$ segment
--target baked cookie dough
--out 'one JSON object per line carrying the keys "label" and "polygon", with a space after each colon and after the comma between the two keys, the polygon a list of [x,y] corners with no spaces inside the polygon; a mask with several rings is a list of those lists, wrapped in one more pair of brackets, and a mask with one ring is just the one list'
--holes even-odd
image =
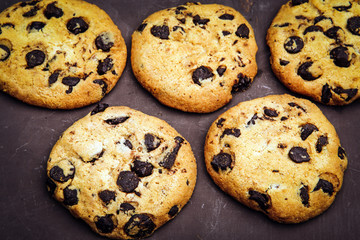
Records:
{"label": "baked cookie dough", "polygon": [[229,102],[235,92],[244,91],[249,88],[257,72],[256,56],[257,48],[253,30],[250,25],[242,15],[232,8],[216,4],[202,5],[198,3],[188,3],[180,6],[159,11],[145,19],[132,36],[131,63],[134,74],[141,85],[163,104],[183,111],[204,113],[215,111]]}
{"label": "baked cookie dough", "polygon": [[271,24],[267,34],[267,43],[270,47],[271,55],[270,61],[275,74],[283,83],[287,87],[294,92],[305,95],[316,101],[331,105],[343,105],[351,103],[360,97],[360,15],[360,2],[355,0],[293,0],[283,5]]}
{"label": "baked cookie dough", "polygon": [[119,30],[106,13],[95,5],[79,0],[35,0],[15,4],[0,13],[0,89],[14,97],[33,105],[55,109],[72,109],[88,105],[99,101],[113,89],[124,69],[127,55],[126,45]]}
{"label": "baked cookie dough", "polygon": [[205,150],[205,160],[207,170],[214,181],[221,189],[248,207],[265,213],[269,218],[282,223],[299,223],[319,215],[331,205],[342,185],[344,172],[347,166],[347,158],[334,128],[318,107],[309,101],[287,95],[273,95],[241,103],[219,116],[211,126],[206,137]]}
{"label": "baked cookie dough", "polygon": [[47,164],[48,188],[56,200],[60,202],[76,217],[83,219],[96,232],[104,236],[117,239],[136,239],[149,236],[158,228],[176,216],[189,200],[195,187],[196,179],[196,162],[189,143],[174,129],[164,121],[131,109],[127,107],[109,107],[105,104],[99,104],[91,113],[79,120],[66,130],[52,149]]}

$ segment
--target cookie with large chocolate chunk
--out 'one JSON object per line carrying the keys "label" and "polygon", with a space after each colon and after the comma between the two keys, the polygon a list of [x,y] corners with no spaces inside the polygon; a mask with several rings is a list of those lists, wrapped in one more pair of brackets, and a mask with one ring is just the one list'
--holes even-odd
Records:
{"label": "cookie with large chocolate chunk", "polygon": [[[344,172],[347,167],[347,157],[334,128],[317,106],[307,100],[293,97],[289,95],[273,95],[241,103],[222,114],[214,121],[209,130],[206,139],[204,152],[207,171],[218,186],[224,191],[242,203],[251,208],[265,213],[269,218],[282,223],[299,223],[319,215],[331,205],[342,185]],[[226,134],[230,130],[237,129],[239,134]]]}
{"label": "cookie with large chocolate chunk", "polygon": [[316,0],[298,1],[293,0],[283,5],[271,24],[267,34],[267,43],[270,47],[271,55],[270,61],[273,71],[282,83],[292,91],[306,96],[316,101],[329,105],[346,105],[360,98],[360,52],[360,2],[356,0],[340,1],[331,0],[327,1]]}
{"label": "cookie with large chocolate chunk", "polygon": [[0,90],[18,99],[30,104],[53,109],[70,109],[82,107],[99,101],[114,88],[122,73],[126,63],[127,51],[125,43],[120,31],[107,14],[97,6],[81,0],[74,1],[60,0],[43,0],[17,3],[0,13]]}
{"label": "cookie with large chocolate chunk", "polygon": [[156,12],[142,21],[132,35],[131,64],[135,76],[142,86],[163,104],[187,112],[197,112],[202,113],[215,111],[229,102],[235,93],[245,91],[250,87],[257,72],[256,53],[258,48],[255,40],[254,31],[247,20],[237,11],[231,7],[215,4],[186,3],[186,4]]}
{"label": "cookie with large chocolate chunk", "polygon": [[65,206],[75,216],[82,219],[91,226],[93,230],[101,235],[116,239],[136,239],[149,236],[158,228],[176,216],[186,204],[190,198],[195,187],[197,170],[196,161],[189,144],[177,131],[164,121],[126,107],[110,107],[106,104],[100,104],[86,116],[76,122],[64,132],[51,151],[47,166],[47,182],[51,195]]}

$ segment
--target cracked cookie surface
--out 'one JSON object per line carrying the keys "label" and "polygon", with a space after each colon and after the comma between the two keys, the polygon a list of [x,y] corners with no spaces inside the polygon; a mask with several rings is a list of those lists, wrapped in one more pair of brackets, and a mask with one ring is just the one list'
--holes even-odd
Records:
{"label": "cracked cookie surface", "polygon": [[43,107],[58,109],[70,109],[85,106],[99,101],[112,90],[120,77],[125,66],[127,53],[126,47],[120,31],[107,14],[95,5],[79,0],[72,1],[68,0],[33,0],[35,1],[21,2],[16,4],[3,11],[0,16],[0,89],[9,94],[27,103]]}

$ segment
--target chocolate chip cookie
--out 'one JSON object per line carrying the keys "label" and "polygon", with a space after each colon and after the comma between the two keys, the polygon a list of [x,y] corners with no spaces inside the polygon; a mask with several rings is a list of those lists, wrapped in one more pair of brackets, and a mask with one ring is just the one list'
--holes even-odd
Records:
{"label": "chocolate chip cookie", "polygon": [[165,122],[159,119],[126,107],[110,107],[106,104],[99,104],[91,113],[79,120],[66,130],[52,149],[47,163],[48,189],[56,200],[60,202],[75,216],[84,220],[93,230],[101,235],[118,239],[136,239],[149,236],[158,228],[176,216],[190,199],[196,183],[196,161],[189,144],[178,132]]}
{"label": "chocolate chip cookie", "polygon": [[249,88],[257,72],[257,66],[255,57],[257,50],[253,29],[243,16],[233,8],[217,4],[203,5],[196,3],[188,3],[180,6],[159,11],[151,15],[142,22],[132,36],[131,63],[134,74],[141,85],[163,104],[183,111],[204,113],[215,111],[229,102],[232,98],[232,94],[243,91]]}
{"label": "chocolate chip cookie", "polygon": [[125,44],[120,31],[107,14],[95,5],[79,0],[72,1],[68,0],[33,0],[35,1],[21,2],[16,4],[3,11],[0,15],[0,89],[5,92],[29,104],[55,109],[69,109],[81,107],[99,101],[113,89],[125,67],[127,52]]}
{"label": "chocolate chip cookie", "polygon": [[351,103],[360,97],[360,15],[360,1],[350,0],[335,1],[307,0],[293,0],[283,5],[271,24],[267,34],[267,43],[270,47],[272,68],[277,77],[292,91],[305,95],[316,101],[331,105],[343,105]]}
{"label": "chocolate chip cookie", "polygon": [[219,116],[211,126],[208,132],[205,145],[205,159],[207,170],[217,185],[224,191],[242,203],[251,208],[265,213],[269,218],[282,223],[297,223],[305,221],[322,213],[332,204],[343,183],[343,175],[347,165],[347,158],[345,150],[341,145],[335,129],[322,113],[320,109],[310,101],[286,95],[273,95],[241,103]]}

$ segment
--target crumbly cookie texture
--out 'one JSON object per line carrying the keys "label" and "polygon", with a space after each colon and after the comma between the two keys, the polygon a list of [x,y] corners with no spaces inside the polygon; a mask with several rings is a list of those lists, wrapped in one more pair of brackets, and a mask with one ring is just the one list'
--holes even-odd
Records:
{"label": "crumbly cookie texture", "polygon": [[205,150],[205,160],[207,170],[217,185],[224,191],[240,202],[251,208],[265,213],[269,218],[282,223],[299,223],[319,215],[331,205],[342,185],[344,172],[347,166],[347,159],[345,151],[341,146],[339,139],[334,128],[318,107],[309,101],[287,95],[273,95],[241,103],[219,116],[211,126],[206,137]]}
{"label": "crumbly cookie texture", "polygon": [[257,72],[256,56],[257,48],[253,29],[243,16],[233,8],[216,4],[202,5],[198,3],[188,3],[180,6],[159,11],[145,19],[132,36],[131,63],[134,74],[141,85],[163,104],[183,111],[204,113],[215,111],[229,102],[235,92],[244,91],[249,88]]}
{"label": "crumbly cookie texture", "polygon": [[356,0],[293,0],[283,5],[271,24],[267,34],[267,43],[270,47],[271,55],[270,59],[273,71],[286,87],[293,91],[307,96],[316,101],[331,105],[343,105],[351,103],[360,97],[360,15],[360,2]]}
{"label": "crumbly cookie texture", "polygon": [[0,89],[14,97],[30,104],[53,109],[72,109],[88,105],[99,101],[113,89],[124,69],[127,55],[126,45],[120,31],[107,14],[97,6],[80,0],[36,0],[17,3],[0,13]]}
{"label": "crumbly cookie texture", "polygon": [[93,230],[101,235],[117,239],[137,239],[149,236],[158,228],[175,217],[190,199],[196,183],[196,161],[189,144],[179,133],[163,120],[153,117],[127,107],[110,107],[106,104],[99,104],[91,113],[76,122],[64,132],[51,151],[47,165],[48,189],[57,201],[61,202],[75,217],[83,219]]}

